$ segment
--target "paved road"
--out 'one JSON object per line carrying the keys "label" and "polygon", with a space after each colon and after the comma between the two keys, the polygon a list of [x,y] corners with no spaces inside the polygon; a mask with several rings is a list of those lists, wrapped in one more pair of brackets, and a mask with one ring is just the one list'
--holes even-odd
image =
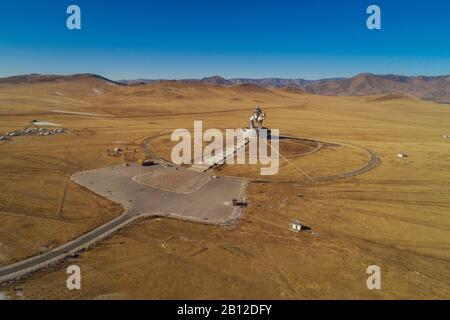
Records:
{"label": "paved road", "polygon": [[[209,224],[224,225],[235,223],[242,213],[242,208],[233,206],[232,198],[243,199],[247,182],[239,179],[223,178],[214,179],[203,174],[190,172],[190,176],[183,176],[176,168],[164,167],[160,165],[145,167],[135,164],[130,166],[120,165],[76,173],[72,178],[72,180],[97,193],[123,205],[125,209],[125,213],[118,217],[74,240],[50,251],[30,258],[11,265],[0,268],[0,283],[19,278],[27,274],[56,262],[87,248],[140,217],[157,216],[163,216]],[[175,180],[171,183],[167,181],[170,177]],[[179,176],[185,180],[180,182]],[[180,190],[180,185],[185,187]]]}
{"label": "paved road", "polygon": [[[357,169],[351,171],[338,174],[334,175],[326,176],[312,177],[313,181],[329,181],[342,179],[351,177],[359,175],[367,172],[375,168],[381,161],[379,157],[375,152],[368,148],[358,145],[346,142],[335,142],[312,140],[299,137],[287,136],[283,136],[284,138],[293,139],[297,139],[317,142],[323,144],[328,144],[347,145],[354,148],[361,149],[367,152],[370,156],[370,160],[363,166]],[[292,182],[292,180],[289,181]]]}
{"label": "paved road", "polygon": [[[370,157],[369,161],[363,166],[354,170],[334,175],[326,176],[312,177],[310,182],[318,182],[339,180],[363,174],[375,168],[381,161],[380,157],[373,151],[365,147],[350,143],[344,142],[336,142],[316,140],[293,136],[284,135],[280,135],[280,138],[298,140],[318,143],[320,147],[309,154],[319,151],[324,145],[347,145],[354,148],[366,151]],[[160,162],[166,164],[164,165],[177,166],[176,165],[166,160],[159,157],[150,147],[150,142],[154,139],[171,133],[163,133],[145,139],[142,144],[144,152],[149,156],[159,160]],[[261,182],[268,183],[272,182],[279,183],[294,183],[305,182],[305,180],[296,178],[292,179],[277,180],[273,179],[260,179],[240,177],[242,179],[254,182]]]}
{"label": "paved road", "polygon": [[138,215],[124,214],[117,218],[66,244],[46,253],[29,258],[8,266],[0,268],[0,283],[15,279],[20,277],[56,262],[87,248],[96,242],[101,240],[129,223],[139,217]]}
{"label": "paved road", "polygon": [[73,178],[74,181],[96,193],[124,206],[128,214],[141,214],[174,217],[204,223],[220,225],[230,223],[236,213],[232,202],[233,198],[242,198],[241,191],[246,184],[245,180],[232,178],[213,178],[207,174],[182,170],[172,167],[165,167],[161,165],[146,167],[135,165],[127,166],[120,165],[77,173]]}
{"label": "paved road", "polygon": [[[209,223],[217,223],[221,224],[238,219],[241,213],[241,209],[235,208],[232,214],[228,216],[225,209],[230,203],[218,201],[225,191],[233,187],[232,193],[224,195],[228,198],[235,194],[237,198],[243,198],[246,184],[239,179],[227,178],[216,179],[208,188],[199,187],[200,193],[193,192],[189,194],[179,194],[165,190],[161,190],[143,185],[137,186],[138,182],[131,179],[133,175],[142,174],[143,167],[132,166],[131,176],[125,166],[117,166],[113,168],[104,168],[76,174],[74,180],[96,192],[116,201],[122,202],[127,210],[124,214],[72,241],[48,252],[5,267],[0,268],[0,283],[9,281],[20,277],[56,262],[84,249],[101,240],[140,217],[152,215],[159,215]],[[346,143],[348,145],[367,151],[371,157],[369,162],[364,166],[356,170],[332,176],[316,177],[315,181],[328,181],[355,176],[366,172],[377,166],[380,160],[376,153],[364,147]],[[158,156],[151,151],[148,145],[153,137],[145,140],[143,144],[145,152],[154,157]],[[217,204],[212,206],[209,200],[213,194],[217,195],[213,201]],[[271,180],[259,180],[249,179],[253,181],[272,182]],[[285,137],[287,138],[308,140],[300,137]],[[278,182],[294,182],[298,180],[276,181]],[[166,170],[178,170],[166,166]],[[171,164],[166,161],[159,159],[165,164]],[[310,140],[321,143],[322,141]],[[221,185],[224,180],[226,185]],[[176,211],[182,207],[182,211]],[[194,199],[192,194],[196,194]]]}
{"label": "paved road", "polygon": [[377,154],[373,151],[365,147],[348,143],[345,143],[351,146],[365,150],[370,156],[370,159],[368,163],[362,167],[352,171],[339,174],[330,176],[325,176],[313,178],[314,180],[321,181],[329,181],[342,179],[360,175],[369,171],[375,168],[381,161],[381,160]]}

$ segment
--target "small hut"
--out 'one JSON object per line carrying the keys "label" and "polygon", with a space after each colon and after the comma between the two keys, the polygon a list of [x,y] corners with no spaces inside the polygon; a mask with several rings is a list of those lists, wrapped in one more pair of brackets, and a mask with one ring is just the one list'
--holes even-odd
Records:
{"label": "small hut", "polygon": [[290,227],[291,230],[296,232],[300,232],[301,231],[303,227],[302,223],[297,220],[293,220],[295,221],[291,222]]}

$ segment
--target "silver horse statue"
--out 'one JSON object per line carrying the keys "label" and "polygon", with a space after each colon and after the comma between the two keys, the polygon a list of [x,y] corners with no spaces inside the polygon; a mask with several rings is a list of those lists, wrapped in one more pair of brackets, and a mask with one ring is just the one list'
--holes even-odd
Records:
{"label": "silver horse statue", "polygon": [[262,128],[263,122],[265,119],[265,113],[263,113],[259,106],[256,106],[256,107],[252,116],[250,117],[249,122],[249,128],[252,129],[256,129],[256,127],[259,131]]}

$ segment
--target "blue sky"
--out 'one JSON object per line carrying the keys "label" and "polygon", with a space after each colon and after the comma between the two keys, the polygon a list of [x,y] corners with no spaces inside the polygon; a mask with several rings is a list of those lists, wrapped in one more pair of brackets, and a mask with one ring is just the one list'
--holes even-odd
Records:
{"label": "blue sky", "polygon": [[[65,74],[90,72],[116,79],[149,78],[199,78],[217,74],[227,77],[277,77],[315,79],[320,78],[350,76],[361,72],[390,73],[409,75],[433,75],[450,74],[450,1],[446,0],[315,0],[272,0],[132,0],[124,1],[88,0],[14,0],[3,0],[0,4],[0,76],[32,73]],[[382,12],[382,31],[371,31],[366,28],[366,8],[371,4],[380,5]],[[82,14],[82,30],[70,31],[66,28],[66,8],[71,4],[79,4]]]}

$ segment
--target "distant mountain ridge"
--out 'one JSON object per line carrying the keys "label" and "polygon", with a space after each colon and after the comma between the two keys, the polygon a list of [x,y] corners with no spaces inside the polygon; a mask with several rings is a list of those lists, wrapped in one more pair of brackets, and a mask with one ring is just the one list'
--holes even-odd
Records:
{"label": "distant mountain ridge", "polygon": [[[208,77],[199,80],[193,79],[175,80],[182,82],[197,82],[214,85],[233,85],[250,84],[265,87],[286,88],[291,87],[300,89],[308,93],[331,96],[354,96],[377,95],[397,95],[410,96],[415,98],[437,102],[450,102],[450,75],[444,76],[404,76],[391,74],[385,75],[377,75],[369,73],[363,73],[349,78],[335,78],[315,80],[295,79],[273,78],[254,79],[248,78],[238,78],[226,79],[219,76]],[[143,84],[164,80],[139,80]],[[133,84],[133,81],[128,81],[124,80],[118,82],[128,84]]]}
{"label": "distant mountain ridge", "polygon": [[218,76],[207,77],[202,79],[183,79],[179,80],[149,79],[126,80],[114,81],[95,74],[79,74],[63,76],[59,75],[49,75],[33,74],[9,77],[5,78],[0,78],[0,84],[11,84],[34,83],[65,81],[82,81],[88,79],[105,82],[115,85],[145,85],[165,81],[170,81],[182,83],[197,83],[220,86],[250,85],[264,87],[268,88],[272,87],[279,88],[294,88],[308,93],[321,95],[334,96],[358,96],[375,95],[408,96],[429,101],[450,103],[450,75],[444,76],[404,76],[391,74],[385,75],[377,75],[369,73],[362,73],[351,78],[336,78],[315,80],[295,79],[273,78],[253,79],[249,78],[236,78],[228,79]]}
{"label": "distant mountain ridge", "polygon": [[317,81],[302,88],[307,92],[315,94],[326,95],[351,96],[370,95],[376,95],[389,94],[410,96],[421,99],[438,102],[450,102],[450,76],[437,76],[433,77],[415,76],[411,77],[395,75],[377,75],[365,73],[351,78],[332,81]]}
{"label": "distant mountain ridge", "polygon": [[331,81],[340,79],[344,78],[325,79],[319,80],[291,79],[279,78],[264,78],[260,79],[242,78],[238,78],[226,79],[220,76],[216,75],[217,76],[206,77],[202,79],[180,79],[176,80],[158,79],[147,79],[125,80],[120,80],[117,82],[129,85],[149,84],[151,83],[165,81],[173,81],[189,83],[192,82],[198,82],[206,84],[219,85],[231,85],[250,84],[267,87],[275,87],[279,88],[288,87],[294,87],[301,88],[309,84],[313,83],[317,81]]}
{"label": "distant mountain ridge", "polygon": [[82,80],[91,79],[102,81],[112,84],[119,85],[126,85],[120,82],[114,81],[102,76],[95,74],[86,73],[84,74],[62,75],[55,75],[33,74],[19,75],[10,77],[0,78],[0,84],[13,84],[36,83],[53,82],[74,81],[78,81]]}

